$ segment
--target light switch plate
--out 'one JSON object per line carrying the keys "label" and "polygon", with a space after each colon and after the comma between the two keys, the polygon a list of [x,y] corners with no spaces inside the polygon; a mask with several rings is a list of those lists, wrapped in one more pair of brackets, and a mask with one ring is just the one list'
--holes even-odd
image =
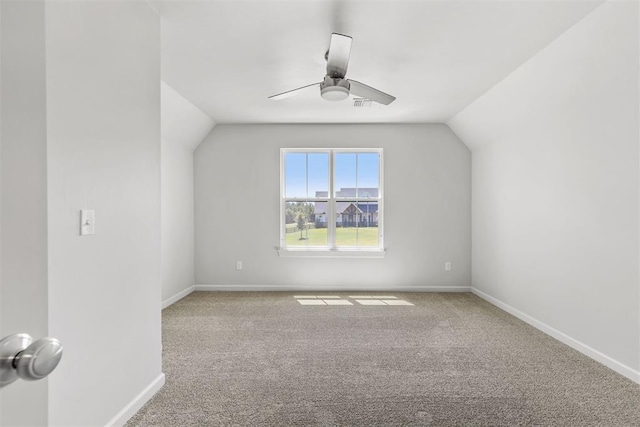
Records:
{"label": "light switch plate", "polygon": [[95,234],[95,210],[80,210],[80,235],[91,235]]}

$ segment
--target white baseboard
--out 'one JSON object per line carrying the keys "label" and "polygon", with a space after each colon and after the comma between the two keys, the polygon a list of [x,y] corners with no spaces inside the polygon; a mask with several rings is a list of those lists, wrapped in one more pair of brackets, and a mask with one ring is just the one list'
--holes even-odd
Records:
{"label": "white baseboard", "polygon": [[193,292],[195,287],[193,285],[179,292],[173,296],[167,299],[162,302],[162,309],[164,309],[178,301]]}
{"label": "white baseboard", "polygon": [[165,382],[165,374],[162,373],[155,379],[131,401],[115,416],[107,423],[105,427],[118,427],[122,426],[140,410],[144,404],[150,400],[163,386]]}
{"label": "white baseboard", "polygon": [[315,286],[283,286],[261,285],[205,285],[202,284],[193,286],[195,291],[263,291],[267,292],[272,291],[294,291],[298,292],[323,291],[346,292],[352,292],[356,291],[363,292],[367,291],[390,292],[471,292],[471,286],[410,286],[388,287],[366,287],[329,285]]}
{"label": "white baseboard", "polygon": [[577,340],[532,317],[489,295],[475,288],[472,288],[472,293],[503,310],[556,339],[602,364],[635,382],[640,384],[640,372],[629,367]]}

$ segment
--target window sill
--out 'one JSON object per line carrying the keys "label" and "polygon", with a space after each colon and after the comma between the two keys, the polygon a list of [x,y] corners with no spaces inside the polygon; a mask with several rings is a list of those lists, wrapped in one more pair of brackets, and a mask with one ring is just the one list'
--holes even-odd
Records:
{"label": "window sill", "polygon": [[364,250],[346,249],[319,249],[285,248],[277,248],[278,255],[281,257],[300,257],[323,258],[385,258],[386,249],[368,249]]}

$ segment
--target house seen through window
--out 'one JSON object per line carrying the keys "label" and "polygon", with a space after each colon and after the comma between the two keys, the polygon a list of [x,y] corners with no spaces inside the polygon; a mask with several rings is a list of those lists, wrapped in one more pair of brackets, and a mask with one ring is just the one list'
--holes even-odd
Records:
{"label": "house seen through window", "polygon": [[382,248],[382,149],[359,149],[355,150],[341,149],[283,149],[281,164],[281,237],[280,246],[285,249],[374,250]]}

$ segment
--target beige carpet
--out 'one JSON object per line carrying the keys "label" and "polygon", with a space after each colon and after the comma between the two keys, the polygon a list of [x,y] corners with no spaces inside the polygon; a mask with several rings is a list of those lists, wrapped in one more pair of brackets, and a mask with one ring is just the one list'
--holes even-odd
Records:
{"label": "beige carpet", "polygon": [[195,292],[163,311],[164,370],[167,384],[127,425],[136,426],[377,426],[450,426],[454,425],[477,426],[640,426],[640,386],[469,293],[371,293],[366,296],[396,296],[415,305],[362,305],[350,297],[363,293],[308,293],[312,296],[323,295],[339,296],[353,305],[301,305],[292,293],[211,293]]}

